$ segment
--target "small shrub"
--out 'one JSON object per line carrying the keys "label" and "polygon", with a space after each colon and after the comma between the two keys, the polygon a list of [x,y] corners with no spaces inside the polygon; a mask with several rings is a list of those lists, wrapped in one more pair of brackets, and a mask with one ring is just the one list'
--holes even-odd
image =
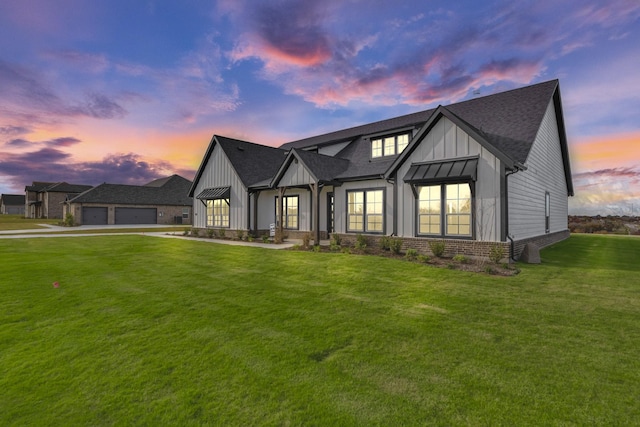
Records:
{"label": "small shrub", "polygon": [[321,252],[321,246],[319,245],[314,245],[313,247],[313,251],[316,252]]}
{"label": "small shrub", "polygon": [[340,249],[341,244],[341,240],[339,236],[337,235],[332,235],[330,242],[330,250],[333,251],[339,251]]}
{"label": "small shrub", "polygon": [[64,225],[65,226],[69,227],[74,226],[75,223],[73,213],[72,215],[69,211],[65,216]]}
{"label": "small shrub", "polygon": [[294,244],[292,248],[294,250],[300,250],[301,248],[302,247],[298,244]]}
{"label": "small shrub", "polygon": [[401,250],[402,246],[402,239],[400,238],[391,238],[390,240],[389,249],[395,254],[399,254]]}
{"label": "small shrub", "polygon": [[247,241],[250,242],[254,242],[255,239],[253,235],[251,234],[247,234]]}
{"label": "small shrub", "polygon": [[357,234],[356,238],[355,249],[362,250],[362,251],[366,250],[367,246],[367,237],[361,234]]}
{"label": "small shrub", "polygon": [[382,236],[379,241],[379,245],[381,249],[386,250],[390,250],[391,246],[391,237],[389,236]]}
{"label": "small shrub", "polygon": [[348,247],[342,247],[341,252],[346,254],[350,254],[351,252],[350,248]]}
{"label": "small shrub", "polygon": [[503,246],[496,244],[495,244],[491,246],[489,254],[489,258],[493,263],[498,264],[504,257],[504,250]]}
{"label": "small shrub", "polygon": [[236,230],[236,239],[239,240],[244,240],[244,236],[245,234],[244,230]]}
{"label": "small shrub", "polygon": [[414,260],[417,258],[418,254],[417,250],[415,249],[407,249],[405,256],[408,260]]}
{"label": "small shrub", "polygon": [[186,236],[190,235],[192,231],[191,229],[186,229],[183,231],[183,235]]}
{"label": "small shrub", "polygon": [[487,265],[486,267],[485,265],[484,272],[488,274],[493,274],[494,272],[493,268],[491,266]]}
{"label": "small shrub", "polygon": [[200,231],[198,229],[192,228],[191,231],[191,235],[194,237],[199,237],[200,235]]}
{"label": "small shrub", "polygon": [[453,261],[463,264],[464,264],[468,263],[469,259],[465,256],[461,254],[457,254],[453,258],[452,257]]}
{"label": "small shrub", "polygon": [[219,229],[218,232],[218,236],[222,239],[224,239],[226,234],[226,233],[225,229]]}
{"label": "small shrub", "polygon": [[270,236],[268,234],[264,234],[262,237],[262,242],[265,243],[269,243],[270,241]]}
{"label": "small shrub", "polygon": [[451,262],[447,263],[447,269],[451,269],[453,270],[457,268],[456,264],[455,264]]}
{"label": "small shrub", "polygon": [[215,238],[215,236],[216,234],[214,229],[212,229],[210,228],[206,230],[206,234],[208,238]]}
{"label": "small shrub", "polygon": [[445,250],[445,242],[443,241],[429,241],[429,246],[434,256],[435,256],[439,258],[443,257]]}
{"label": "small shrub", "polygon": [[421,254],[417,256],[417,261],[423,263],[427,263],[429,262],[431,258],[427,255],[423,255]]}

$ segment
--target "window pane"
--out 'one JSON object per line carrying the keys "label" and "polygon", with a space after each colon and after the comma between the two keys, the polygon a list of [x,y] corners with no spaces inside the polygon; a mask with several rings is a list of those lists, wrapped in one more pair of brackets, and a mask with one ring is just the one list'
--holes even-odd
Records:
{"label": "window pane", "polygon": [[382,140],[380,139],[375,139],[377,140],[372,140],[372,158],[379,157],[383,156],[382,147]]}
{"label": "window pane", "polygon": [[446,196],[446,234],[450,235],[471,236],[471,193],[469,184],[449,184],[445,186]]}
{"label": "window pane", "polygon": [[419,213],[418,224],[418,234],[440,234],[441,232],[440,226],[441,208],[441,186],[437,185],[438,186],[426,186],[420,187],[419,192],[418,209]]}
{"label": "window pane", "polygon": [[388,137],[384,139],[384,155],[387,156],[391,155],[395,155],[395,137]]}
{"label": "window pane", "polygon": [[397,135],[397,152],[400,153],[405,149],[408,144],[409,140],[408,134]]}
{"label": "window pane", "polygon": [[366,231],[373,232],[382,232],[383,230],[383,219],[382,215],[376,214],[367,214],[367,224]]}
{"label": "window pane", "polygon": [[351,191],[347,193],[348,195],[348,207],[347,205],[348,213],[348,231],[363,231],[364,213],[364,192],[360,191]]}

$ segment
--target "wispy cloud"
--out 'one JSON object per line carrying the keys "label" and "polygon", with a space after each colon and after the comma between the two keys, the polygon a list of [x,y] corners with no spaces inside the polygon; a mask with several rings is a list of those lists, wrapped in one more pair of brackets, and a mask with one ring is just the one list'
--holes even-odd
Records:
{"label": "wispy cloud", "polygon": [[76,101],[60,96],[53,88],[47,78],[32,68],[0,61],[0,91],[3,95],[0,99],[0,112],[13,110],[13,114],[6,114],[13,117],[34,120],[36,124],[56,122],[62,118],[77,117],[89,117],[101,119],[123,118],[127,112],[115,99],[102,93],[95,92],[84,96],[82,100]]}
{"label": "wispy cloud", "polygon": [[610,168],[574,174],[573,178],[576,195],[570,199],[570,211],[575,214],[596,215],[629,215],[635,205],[636,215],[640,207],[640,167],[627,167],[623,168]]}
{"label": "wispy cloud", "polygon": [[63,181],[80,184],[95,185],[103,182],[140,185],[155,179],[177,173],[189,179],[193,178],[194,171],[190,170],[177,168],[168,162],[162,161],[151,162],[134,153],[111,154],[98,161],[74,161],[71,155],[57,148],[47,147],[41,149],[24,153],[12,153],[0,152],[0,175],[8,179],[13,189],[18,190],[33,181],[45,181],[58,182]]}

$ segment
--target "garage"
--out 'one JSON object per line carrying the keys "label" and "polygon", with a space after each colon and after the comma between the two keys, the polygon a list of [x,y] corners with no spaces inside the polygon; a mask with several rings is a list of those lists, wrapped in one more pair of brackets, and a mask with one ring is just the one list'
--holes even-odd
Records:
{"label": "garage", "polygon": [[106,225],[108,222],[108,214],[107,207],[82,207],[82,223],[85,225]]}
{"label": "garage", "polygon": [[131,208],[117,207],[115,210],[115,224],[157,224],[157,208]]}

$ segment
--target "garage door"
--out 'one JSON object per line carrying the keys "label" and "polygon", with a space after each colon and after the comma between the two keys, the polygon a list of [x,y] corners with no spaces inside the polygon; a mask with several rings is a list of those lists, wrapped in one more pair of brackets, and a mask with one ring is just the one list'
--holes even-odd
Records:
{"label": "garage door", "polygon": [[115,224],[157,224],[157,212],[156,208],[115,208]]}
{"label": "garage door", "polygon": [[107,214],[107,207],[82,207],[82,223],[85,225],[106,225],[108,220]]}

